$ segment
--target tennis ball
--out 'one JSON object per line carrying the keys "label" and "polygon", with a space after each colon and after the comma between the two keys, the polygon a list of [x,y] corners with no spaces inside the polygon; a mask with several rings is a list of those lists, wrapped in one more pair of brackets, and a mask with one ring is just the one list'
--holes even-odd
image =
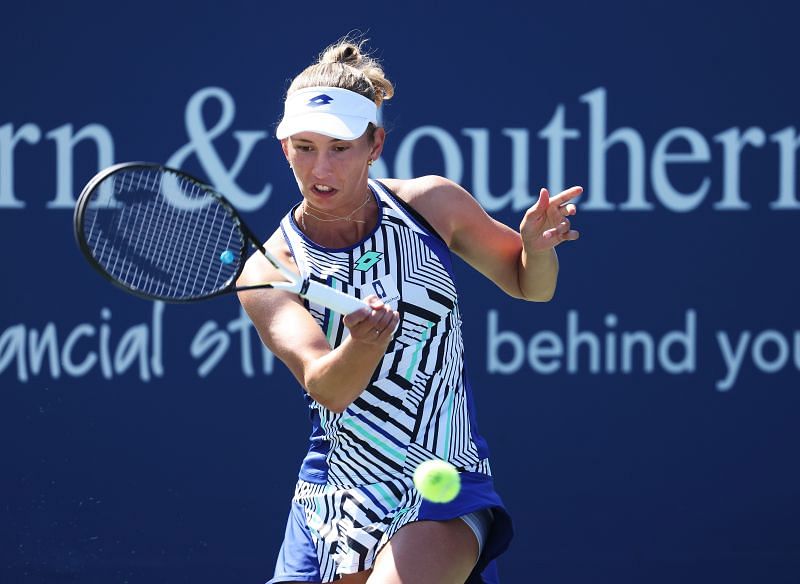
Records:
{"label": "tennis ball", "polygon": [[453,465],[445,461],[437,459],[432,459],[421,463],[414,472],[413,480],[416,488],[423,498],[434,503],[446,503],[451,501],[458,495],[461,485],[459,473]]}
{"label": "tennis ball", "polygon": [[220,255],[220,261],[225,264],[229,264],[233,263],[236,258],[235,254],[230,250],[224,250]]}

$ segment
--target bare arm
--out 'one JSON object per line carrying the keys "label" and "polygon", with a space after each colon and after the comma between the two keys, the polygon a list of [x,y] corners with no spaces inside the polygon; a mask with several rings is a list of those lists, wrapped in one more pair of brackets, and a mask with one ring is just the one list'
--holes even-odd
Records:
{"label": "bare arm", "polygon": [[429,176],[411,180],[387,180],[385,184],[422,214],[445,240],[451,250],[513,297],[537,301],[548,301],[554,294],[558,271],[558,261],[554,248],[562,242],[579,238],[578,232],[571,229],[568,217],[575,214],[577,208],[570,201],[582,193],[582,187],[573,187],[550,199],[547,189],[542,189],[538,201],[525,213],[518,232],[490,217],[466,190],[443,177]]}
{"label": "bare arm", "polygon": [[[347,316],[344,321],[351,334],[335,349],[331,349],[321,329],[296,295],[284,291],[266,289],[239,292],[239,299],[266,346],[287,366],[313,399],[328,409],[337,412],[343,411],[366,387],[374,371],[384,354],[399,318],[399,314],[373,296],[367,299],[370,306]],[[280,274],[260,255],[256,254],[249,259],[238,285],[250,285],[281,279]],[[288,265],[294,265],[280,235],[276,233],[265,245]]]}

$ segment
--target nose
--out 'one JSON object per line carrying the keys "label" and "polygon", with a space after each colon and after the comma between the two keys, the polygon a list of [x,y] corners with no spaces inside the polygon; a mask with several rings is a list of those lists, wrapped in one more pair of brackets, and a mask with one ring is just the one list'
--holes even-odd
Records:
{"label": "nose", "polygon": [[326,152],[319,151],[316,155],[312,169],[314,177],[322,179],[330,175],[331,169],[331,162]]}

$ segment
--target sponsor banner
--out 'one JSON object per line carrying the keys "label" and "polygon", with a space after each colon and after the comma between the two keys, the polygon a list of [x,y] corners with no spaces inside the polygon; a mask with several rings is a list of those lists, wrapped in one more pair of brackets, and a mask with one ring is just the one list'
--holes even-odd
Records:
{"label": "sponsor banner", "polygon": [[[454,263],[479,432],[488,439],[497,486],[516,521],[516,540],[499,565],[504,582],[794,582],[800,569],[796,523],[800,474],[793,462],[800,404],[800,285],[796,265],[800,211],[800,82],[795,78],[795,8],[678,3],[645,7],[625,2],[485,7],[472,13],[460,5],[370,5],[362,19],[341,6],[146,2],[116,14],[98,1],[47,7],[15,2],[0,9],[0,234],[4,252],[0,321],[0,439],[5,470],[0,481],[0,582],[264,582],[271,577],[294,482],[310,430],[302,392],[290,372],[264,346],[233,295],[193,305],[150,303],[128,296],[99,277],[82,259],[72,236],[72,207],[85,182],[101,168],[129,159],[159,162],[198,175],[223,193],[265,239],[300,196],[274,135],[288,81],[328,43],[358,27],[371,38],[398,92],[379,112],[388,130],[387,146],[370,171],[375,178],[439,174],[458,182],[496,219],[516,228],[544,185],[554,193],[578,183],[586,188],[573,222],[582,239],[559,247],[559,288],[549,304],[514,301],[457,258]],[[368,282],[362,291],[397,303],[398,283],[389,275]],[[369,251],[354,268],[367,271],[381,259]]]}

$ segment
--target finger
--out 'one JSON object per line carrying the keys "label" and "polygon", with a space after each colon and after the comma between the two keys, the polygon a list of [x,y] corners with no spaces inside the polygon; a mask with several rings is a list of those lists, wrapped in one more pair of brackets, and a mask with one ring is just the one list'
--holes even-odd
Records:
{"label": "finger", "polygon": [[583,187],[579,186],[574,186],[570,188],[563,191],[550,199],[551,203],[557,206],[561,206],[566,203],[579,196],[583,193]]}
{"label": "finger", "polygon": [[548,189],[544,188],[540,188],[539,198],[536,204],[536,208],[546,212],[551,203],[551,201]]}
{"label": "finger", "polygon": [[576,205],[572,203],[563,203],[559,208],[562,215],[566,217],[575,215],[577,211]]}
{"label": "finger", "polygon": [[556,235],[560,241],[570,241],[578,239],[581,234],[576,230],[571,229],[568,222],[564,222],[556,228]]}
{"label": "finger", "polygon": [[381,334],[382,337],[387,337],[391,338],[396,330],[399,323],[399,312],[392,311],[389,313],[389,317]]}
{"label": "finger", "polygon": [[344,317],[343,322],[348,329],[353,329],[368,320],[374,310],[370,306],[366,306]]}
{"label": "finger", "polygon": [[394,312],[391,306],[383,303],[381,300],[376,297],[370,297],[365,299],[370,306],[371,311],[368,317],[362,321],[361,325],[367,328],[373,328],[384,325],[390,321]]}
{"label": "finger", "polygon": [[399,314],[388,307],[386,311],[382,311],[369,320],[369,328],[363,332],[363,338],[368,341],[380,342],[383,343],[388,341],[393,335],[399,320]]}
{"label": "finger", "polygon": [[344,324],[351,330],[357,327],[368,329],[371,325],[370,323],[374,318],[376,311],[384,310],[384,303],[375,295],[369,295],[363,299],[367,306],[345,317]]}
{"label": "finger", "polygon": [[549,208],[551,207],[550,202],[549,193],[546,188],[541,188],[538,201],[526,211],[523,221],[540,221],[546,216]]}
{"label": "finger", "polygon": [[364,302],[374,309],[381,309],[384,305],[383,301],[375,294],[371,294],[364,298]]}
{"label": "finger", "polygon": [[556,227],[545,231],[542,235],[542,238],[547,241],[555,241],[554,246],[563,241],[570,241],[578,239],[581,235],[578,231],[570,229],[569,226],[562,223]]}
{"label": "finger", "polygon": [[370,323],[372,327],[382,332],[389,326],[393,316],[393,313],[390,308],[386,307],[388,309],[377,312],[376,313]]}

